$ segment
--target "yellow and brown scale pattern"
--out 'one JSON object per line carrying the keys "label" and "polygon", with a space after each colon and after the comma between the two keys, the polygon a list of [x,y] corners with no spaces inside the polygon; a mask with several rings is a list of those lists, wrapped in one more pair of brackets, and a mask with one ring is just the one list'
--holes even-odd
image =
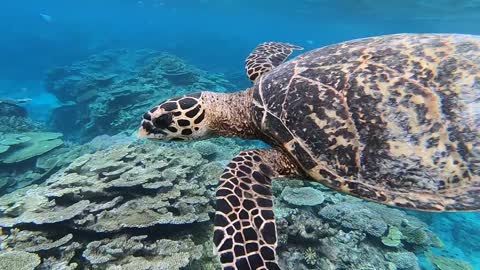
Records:
{"label": "yellow and brown scale pattern", "polygon": [[293,155],[306,172],[314,179],[342,191],[364,198],[404,207],[428,210],[480,210],[480,37],[461,35],[392,35],[358,40],[318,49],[302,55],[278,67],[255,83],[254,112],[257,123],[270,140],[282,146]]}

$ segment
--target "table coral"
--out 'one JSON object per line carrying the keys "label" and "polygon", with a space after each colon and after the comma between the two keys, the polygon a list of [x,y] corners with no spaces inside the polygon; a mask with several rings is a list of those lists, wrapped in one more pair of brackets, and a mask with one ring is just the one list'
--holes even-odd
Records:
{"label": "table coral", "polygon": [[293,188],[287,187],[282,191],[281,197],[287,202],[293,205],[300,206],[314,206],[322,204],[324,201],[324,197],[322,192],[316,189],[309,187]]}
{"label": "table coral", "polygon": [[401,245],[401,241],[403,236],[401,232],[398,228],[394,226],[390,226],[388,230],[388,234],[387,235],[382,237],[381,240],[384,245],[391,247],[398,247]]}
{"label": "table coral", "polygon": [[9,146],[9,148],[0,155],[0,162],[9,164],[21,162],[32,158],[40,156],[54,149],[63,145],[62,135],[61,133],[43,132],[24,132],[26,133],[14,134],[5,134],[0,137],[0,145]]}
{"label": "table coral", "polygon": [[[89,232],[108,234],[110,240],[103,240],[100,234],[87,242],[83,242],[73,249],[82,250],[89,244],[101,242],[106,244],[113,241],[122,235],[130,239],[129,231],[136,230],[163,227],[195,225],[184,234],[181,230],[161,235],[148,235],[148,245],[144,243],[149,249],[158,239],[158,248],[168,246],[169,241],[178,241],[167,237],[182,236],[193,234],[193,228],[203,228],[201,224],[207,225],[214,210],[212,206],[214,193],[213,179],[218,177],[221,173],[219,165],[203,158],[201,154],[189,148],[169,148],[147,143],[135,143],[133,144],[119,145],[78,158],[67,167],[51,176],[45,184],[21,189],[0,198],[0,211],[3,215],[0,219],[0,227],[9,228],[10,232],[4,242],[7,249],[23,249],[29,251],[60,252],[73,237],[87,241],[88,237],[83,239],[82,235]],[[195,245],[180,249],[179,254],[187,252],[186,256],[162,258],[153,256],[149,259],[136,258],[136,252],[107,266],[113,269],[121,265],[125,269],[141,265],[148,269],[162,266],[166,269],[177,269],[205,255]],[[59,260],[48,256],[46,261],[52,265],[70,266],[73,262],[68,259]],[[22,231],[15,233],[17,228],[27,225],[40,233]],[[61,228],[66,234],[57,237],[49,228]],[[208,171],[202,170],[206,166],[217,169]],[[165,171],[176,172],[165,176]],[[43,224],[56,224],[50,227]],[[155,250],[156,255],[161,251]]]}
{"label": "table coral", "polygon": [[[83,253],[83,257],[91,263],[94,269],[98,269],[103,266],[108,265],[107,269],[133,269],[137,270],[160,269],[171,270],[180,269],[186,266],[193,261],[199,259],[202,255],[202,247],[197,245],[189,238],[179,239],[177,241],[166,239],[160,239],[155,241],[149,240],[147,235],[133,236],[123,235],[113,239],[105,239],[89,243]],[[138,254],[142,254],[141,258]]]}
{"label": "table coral", "polygon": [[39,256],[33,253],[29,253],[24,251],[0,251],[0,269],[21,270],[32,270],[40,264],[40,260]]}

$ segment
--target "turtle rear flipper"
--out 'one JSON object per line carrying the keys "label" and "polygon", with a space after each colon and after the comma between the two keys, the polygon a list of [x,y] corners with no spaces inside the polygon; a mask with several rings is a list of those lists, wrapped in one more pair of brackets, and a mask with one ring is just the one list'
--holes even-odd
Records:
{"label": "turtle rear flipper", "polygon": [[269,42],[265,42],[257,46],[251,53],[247,58],[245,62],[247,75],[252,82],[253,82],[258,78],[271,70],[285,61],[294,50],[303,50],[303,48],[301,47],[286,43]]}
{"label": "turtle rear flipper", "polygon": [[271,186],[271,178],[287,175],[293,175],[296,171],[295,167],[281,151],[273,149],[267,150],[254,150],[241,152],[229,164],[221,177],[220,183],[216,193],[217,201],[215,220],[214,243],[217,249],[223,269],[239,270],[250,269],[279,269],[276,256],[277,234],[273,210],[273,204]]}

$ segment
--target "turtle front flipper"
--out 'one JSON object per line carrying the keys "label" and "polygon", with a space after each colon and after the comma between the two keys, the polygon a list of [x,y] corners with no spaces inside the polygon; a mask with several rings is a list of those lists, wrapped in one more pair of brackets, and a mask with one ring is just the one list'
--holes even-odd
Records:
{"label": "turtle front flipper", "polygon": [[214,241],[223,269],[251,270],[256,269],[280,269],[277,263],[276,254],[277,239],[271,187],[271,179],[277,177],[297,175],[297,168],[282,151],[275,149],[245,151],[236,156],[228,165],[221,177],[220,183],[216,193],[216,207]]}
{"label": "turtle front flipper", "polygon": [[303,48],[301,47],[286,43],[267,42],[259,45],[255,48],[247,58],[245,62],[247,75],[252,82],[264,74],[267,73],[277,66],[284,62],[294,50],[303,50]]}

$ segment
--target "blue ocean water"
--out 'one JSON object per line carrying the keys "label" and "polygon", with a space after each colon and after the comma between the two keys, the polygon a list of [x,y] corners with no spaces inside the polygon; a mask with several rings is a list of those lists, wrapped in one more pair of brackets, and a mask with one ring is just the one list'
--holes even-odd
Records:
{"label": "blue ocean water", "polygon": [[[111,116],[99,115],[95,123],[67,109],[69,102],[81,103],[76,97],[87,93],[81,91],[72,99],[63,99],[47,88],[52,87],[49,82],[57,83],[65,78],[48,79],[49,73],[54,68],[65,67],[103,53],[118,50],[133,52],[146,49],[175,55],[189,64],[208,73],[221,75],[229,84],[219,84],[219,91],[231,92],[244,89],[251,85],[244,74],[244,59],[257,44],[266,41],[276,41],[287,42],[301,46],[308,50],[352,39],[398,33],[459,33],[480,35],[480,0],[440,0],[436,1],[420,0],[391,1],[371,0],[341,0],[337,1],[315,0],[244,1],[232,0],[99,0],[66,1],[58,0],[24,1],[5,0],[0,3],[0,99],[32,99],[17,105],[25,109],[34,125],[26,123],[19,132],[42,130],[64,133],[66,145],[82,144],[103,133],[111,135],[132,127],[117,119],[124,117],[121,113]],[[480,269],[480,213],[466,213],[431,214],[409,211],[408,213],[425,222],[430,230],[440,238],[444,245],[442,249],[432,249],[432,253],[467,262],[475,269]],[[148,54],[137,53],[125,56],[121,53],[104,56],[121,59],[113,65],[124,64],[130,70],[148,67]],[[65,76],[72,87],[77,87],[86,76],[80,69],[72,68],[57,76]],[[6,178],[19,177],[14,173],[32,165],[28,158],[21,169],[6,163],[0,166],[6,173],[0,176]],[[426,255],[420,255],[420,268],[425,269],[438,269],[429,264]],[[89,71],[107,76],[106,69],[115,70],[115,66],[93,68]],[[16,186],[10,183],[2,190],[2,194],[10,193],[24,185]],[[31,183],[41,184],[52,175],[53,171],[37,179]],[[141,96],[141,100],[152,105],[162,100],[149,100],[149,96]],[[101,126],[112,122],[118,123],[111,132]],[[183,85],[177,94],[184,94],[183,89],[192,90],[189,85]],[[117,76],[129,73],[124,71],[111,71]],[[127,96],[125,104],[133,97]],[[0,130],[0,134],[12,131]],[[41,127],[33,129],[32,125]]]}

